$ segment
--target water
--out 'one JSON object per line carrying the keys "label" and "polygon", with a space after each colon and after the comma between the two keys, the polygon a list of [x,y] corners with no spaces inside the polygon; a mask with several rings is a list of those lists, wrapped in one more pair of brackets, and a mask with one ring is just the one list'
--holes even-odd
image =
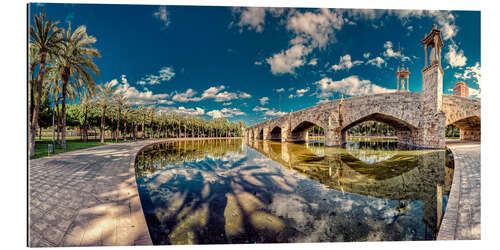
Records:
{"label": "water", "polygon": [[140,197],[148,226],[154,244],[262,243],[267,242],[314,242],[412,240],[432,240],[436,238],[445,209],[453,175],[453,167],[444,150],[410,150],[392,141],[350,142],[343,148],[327,148],[320,142],[301,144],[260,141],[246,142],[236,139],[228,140],[194,141],[167,143],[150,147],[138,156],[136,164],[136,176]]}

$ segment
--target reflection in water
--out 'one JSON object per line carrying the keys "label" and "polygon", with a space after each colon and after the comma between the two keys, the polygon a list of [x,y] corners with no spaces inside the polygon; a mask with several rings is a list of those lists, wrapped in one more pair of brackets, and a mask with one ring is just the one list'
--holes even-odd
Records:
{"label": "reflection in water", "polygon": [[398,148],[395,142],[350,142],[343,148],[330,148],[318,143],[301,144],[260,141],[234,140],[193,141],[168,143],[150,147],[137,157],[136,172],[140,196],[150,233],[154,244],[192,244],[225,243],[346,241],[411,240],[435,239],[443,215],[453,176],[453,169],[445,166],[446,155],[444,151],[428,150],[409,150]]}

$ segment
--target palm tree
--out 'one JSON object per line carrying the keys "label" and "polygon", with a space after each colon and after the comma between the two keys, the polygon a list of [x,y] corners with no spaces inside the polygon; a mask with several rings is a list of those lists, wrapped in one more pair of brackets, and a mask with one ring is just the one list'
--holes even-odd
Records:
{"label": "palm tree", "polygon": [[59,74],[61,74],[62,86],[62,141],[61,148],[66,150],[66,99],[68,84],[71,77],[75,79],[74,83],[85,84],[87,88],[95,88],[95,84],[92,73],[99,76],[100,72],[97,66],[93,61],[93,58],[100,58],[100,52],[92,46],[96,41],[96,37],[88,36],[85,25],[79,26],[72,34],[71,23],[68,23],[68,28],[65,35],[63,45],[61,50],[57,57]]}
{"label": "palm tree", "polygon": [[117,119],[116,138],[116,143],[118,140],[120,128],[121,112],[122,108],[126,105],[127,101],[127,97],[123,95],[119,94],[116,94],[115,97],[115,102],[117,110]]}
{"label": "palm tree", "polygon": [[129,118],[130,106],[130,105],[126,103],[123,105],[124,117],[123,116],[124,123],[123,140],[124,141],[126,141],[127,137],[127,126]]}
{"label": "palm tree", "polygon": [[52,20],[46,21],[45,11],[39,16],[35,14],[34,19],[34,26],[30,26],[29,33],[30,31],[30,43],[38,50],[39,58],[39,69],[36,81],[36,89],[37,95],[33,111],[30,130],[31,134],[30,145],[30,156],[33,156],[35,152],[35,144],[36,128],[38,121],[38,116],[44,77],[46,69],[46,63],[47,57],[58,52],[62,45],[63,39],[60,35],[63,31],[57,27],[58,22],[52,22]]}
{"label": "palm tree", "polygon": [[104,136],[105,120],[106,110],[108,106],[112,100],[117,90],[118,89],[113,87],[115,87],[112,82],[108,82],[108,83],[97,86],[99,93],[100,104],[102,108],[101,120],[100,135],[100,139],[101,143],[104,143]]}

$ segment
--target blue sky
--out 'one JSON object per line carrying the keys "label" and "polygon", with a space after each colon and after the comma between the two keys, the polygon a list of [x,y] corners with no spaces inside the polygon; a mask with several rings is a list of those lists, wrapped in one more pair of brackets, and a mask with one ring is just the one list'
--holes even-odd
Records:
{"label": "blue sky", "polygon": [[[474,97],[480,97],[480,11],[375,10],[363,9],[325,9],[249,8],[139,5],[37,4],[30,4],[30,17],[44,9],[49,17],[61,22],[60,27],[66,28],[69,20],[73,27],[87,25],[87,33],[98,38],[95,46],[102,52],[102,58],[95,60],[101,71],[100,83],[112,82],[134,104],[155,104],[163,111],[202,116],[208,119],[212,117],[225,117],[231,121],[241,120],[250,125],[278,116],[284,112],[295,111],[332,99],[394,91],[396,84],[395,70],[400,62],[410,69],[410,91],[419,92],[422,85],[420,72],[424,64],[424,51],[420,41],[436,22],[441,31],[445,46],[442,52],[442,62],[444,70],[444,94],[450,94],[456,81],[463,80],[468,84]],[[396,54],[400,43],[402,55]]]}

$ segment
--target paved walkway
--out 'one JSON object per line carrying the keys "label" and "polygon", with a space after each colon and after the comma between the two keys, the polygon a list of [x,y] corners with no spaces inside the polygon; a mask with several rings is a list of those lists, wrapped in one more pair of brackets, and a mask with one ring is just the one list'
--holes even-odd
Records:
{"label": "paved walkway", "polygon": [[477,240],[481,239],[481,232],[480,228],[481,222],[480,179],[481,175],[480,148],[480,144],[471,142],[459,143],[455,142],[451,142],[447,144],[453,153],[455,165],[454,177],[449,199],[438,237],[438,240]]}
{"label": "paved walkway", "polygon": [[53,156],[30,161],[29,172],[29,186],[28,245],[33,247],[56,246],[145,245],[152,245],[147,226],[143,213],[136,185],[134,167],[134,158],[139,149],[153,141],[140,141],[142,142],[107,145],[81,150],[58,154]]}

